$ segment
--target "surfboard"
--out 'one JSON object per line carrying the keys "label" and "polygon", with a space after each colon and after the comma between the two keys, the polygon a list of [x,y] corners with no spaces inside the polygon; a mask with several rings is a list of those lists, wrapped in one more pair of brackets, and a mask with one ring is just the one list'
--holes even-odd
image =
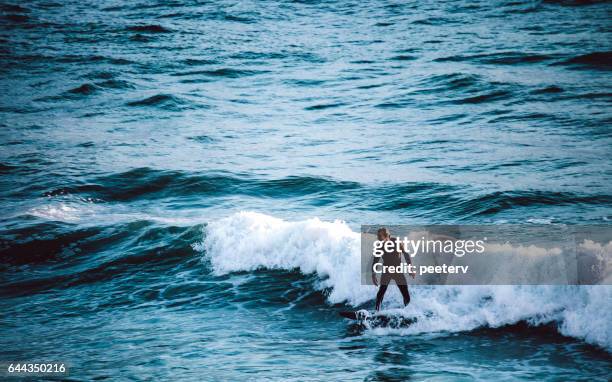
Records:
{"label": "surfboard", "polygon": [[375,325],[378,326],[382,326],[405,327],[414,324],[417,320],[413,317],[405,317],[398,315],[387,314],[374,311],[361,310],[357,311],[343,311],[339,312],[340,316],[348,319]]}
{"label": "surfboard", "polygon": [[362,320],[366,319],[375,313],[376,312],[370,312],[366,310],[360,310],[358,311],[343,311],[339,312],[339,315],[345,318],[351,319],[354,320]]}

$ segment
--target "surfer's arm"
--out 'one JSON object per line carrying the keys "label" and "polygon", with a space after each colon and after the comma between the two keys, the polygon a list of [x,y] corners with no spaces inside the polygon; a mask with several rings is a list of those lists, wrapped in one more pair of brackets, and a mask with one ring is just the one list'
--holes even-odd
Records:
{"label": "surfer's arm", "polygon": [[372,274],[371,272],[372,283],[376,286],[378,286],[378,282],[376,278],[376,275],[374,271],[374,265],[379,262],[380,258],[381,257],[377,257],[373,256],[372,262],[370,267]]}
{"label": "surfer's arm", "polygon": [[[404,245],[405,244],[400,244],[400,250],[404,256],[405,260],[406,260],[407,264],[412,265],[411,257],[407,249]],[[415,273],[414,272],[410,274],[413,279],[415,278]]]}
{"label": "surfer's arm", "polygon": [[411,257],[405,245],[403,244],[399,244],[399,250],[402,255],[403,253],[403,255],[405,259],[408,264],[412,264],[411,259]]}

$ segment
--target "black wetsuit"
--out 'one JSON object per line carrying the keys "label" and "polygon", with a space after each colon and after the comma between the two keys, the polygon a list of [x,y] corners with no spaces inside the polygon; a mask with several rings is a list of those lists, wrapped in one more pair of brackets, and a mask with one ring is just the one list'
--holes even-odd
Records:
{"label": "black wetsuit", "polygon": [[[381,276],[379,289],[376,298],[376,311],[380,310],[381,305],[388,286],[393,279],[395,281],[402,295],[404,304],[405,306],[409,304],[410,300],[410,296],[408,291],[406,278],[405,278],[403,273],[391,273],[383,272]],[[402,261],[401,254],[397,252],[394,244],[394,249],[389,252],[383,249],[384,253],[381,257],[384,266],[396,266],[401,265]],[[390,240],[395,241],[395,238],[390,238]],[[374,263],[378,262],[376,258]]]}

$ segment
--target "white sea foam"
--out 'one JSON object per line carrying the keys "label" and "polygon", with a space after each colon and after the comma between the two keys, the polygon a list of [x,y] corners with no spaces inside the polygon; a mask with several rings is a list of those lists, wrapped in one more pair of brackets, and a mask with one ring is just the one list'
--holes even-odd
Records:
{"label": "white sea foam", "polygon": [[107,224],[112,223],[127,223],[139,220],[146,220],[170,225],[183,226],[206,223],[201,217],[194,218],[188,215],[188,212],[184,212],[185,216],[181,216],[176,213],[170,215],[167,211],[157,210],[142,212],[135,212],[123,206],[110,206],[103,204],[99,204],[90,199],[79,198],[69,195],[65,195],[60,198],[44,198],[40,204],[28,208],[24,211],[19,211],[16,215],[25,212],[25,213],[45,220],[72,223],[78,223],[85,226],[90,225],[99,225],[101,221]]}
{"label": "white sea foam", "polygon": [[[345,302],[356,307],[372,300],[377,289],[373,286],[361,285],[360,264],[360,235],[342,221],[326,222],[316,218],[299,221],[287,221],[259,213],[241,212],[210,223],[205,227],[204,240],[195,248],[203,250],[215,273],[224,274],[236,271],[251,271],[259,268],[274,269],[298,269],[305,274],[316,273],[321,281],[318,287],[331,289],[328,299],[330,303]],[[417,323],[405,329],[400,329],[399,334],[471,330],[480,327],[498,327],[523,321],[536,325],[548,323],[556,324],[561,334],[576,337],[612,351],[612,286],[421,286],[412,288],[412,302],[407,308],[394,310],[399,314],[417,318]],[[396,288],[390,288],[385,301],[387,307],[400,306],[401,298]]]}
{"label": "white sea foam", "polygon": [[82,212],[76,207],[65,203],[57,203],[53,204],[48,204],[29,209],[28,213],[32,215],[43,219],[57,221],[72,222],[80,220],[80,216]]}

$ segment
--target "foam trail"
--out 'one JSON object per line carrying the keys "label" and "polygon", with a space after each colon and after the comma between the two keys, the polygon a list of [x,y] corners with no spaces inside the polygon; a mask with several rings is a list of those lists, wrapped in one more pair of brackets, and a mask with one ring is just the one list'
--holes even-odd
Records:
{"label": "foam trail", "polygon": [[[304,274],[316,273],[320,279],[319,288],[331,290],[327,300],[331,303],[345,302],[353,306],[358,306],[373,299],[376,287],[361,285],[360,272],[360,235],[342,221],[325,222],[316,218],[292,222],[253,212],[241,212],[207,224],[203,242],[194,247],[203,251],[215,274],[224,274],[237,271],[251,271],[259,268],[292,270],[297,268]],[[406,309],[397,309],[398,314],[417,317],[417,323],[405,329],[400,329],[400,334],[447,331],[451,332],[471,330],[481,327],[498,327],[524,321],[534,325],[556,323],[561,334],[579,338],[612,351],[612,287],[602,286],[421,286],[412,288],[412,302]],[[395,288],[390,288],[386,302],[387,306],[398,306],[401,299]]]}

